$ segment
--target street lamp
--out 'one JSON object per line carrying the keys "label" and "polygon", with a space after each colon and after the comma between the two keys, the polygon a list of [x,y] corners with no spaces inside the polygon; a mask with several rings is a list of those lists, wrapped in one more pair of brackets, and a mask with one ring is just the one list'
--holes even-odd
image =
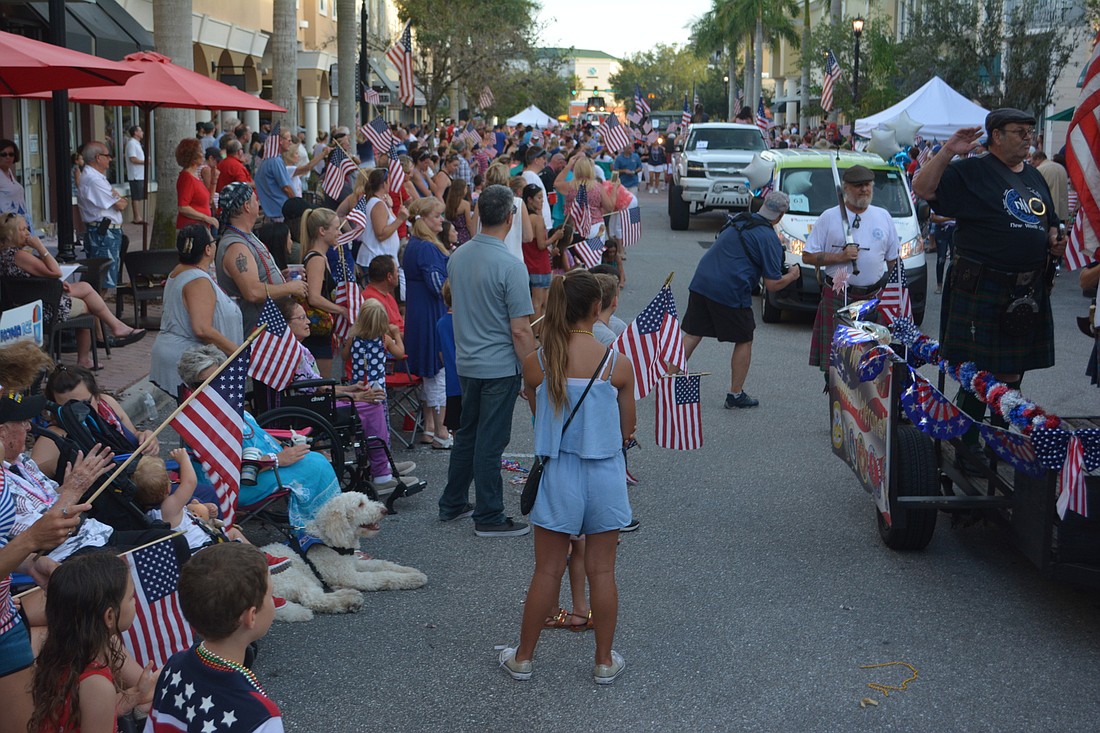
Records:
{"label": "street lamp", "polygon": [[861,38],[864,28],[865,21],[862,17],[858,16],[852,22],[852,27],[855,39],[853,71],[853,109],[858,111],[859,97],[859,76],[860,44]]}
{"label": "street lamp", "polygon": [[727,100],[727,121],[733,121],[734,117],[733,102],[733,97],[731,93],[730,83],[730,79],[728,75],[724,75],[723,78]]}

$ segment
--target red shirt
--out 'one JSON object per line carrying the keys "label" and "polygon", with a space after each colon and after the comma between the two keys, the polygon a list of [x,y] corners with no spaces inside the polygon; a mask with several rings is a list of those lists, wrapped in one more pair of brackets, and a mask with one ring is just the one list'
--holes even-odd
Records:
{"label": "red shirt", "polygon": [[372,285],[368,284],[362,291],[361,295],[363,300],[372,299],[378,300],[385,308],[390,324],[396,324],[403,335],[405,331],[405,323],[399,309],[396,301],[392,294],[384,293],[376,288]]}
{"label": "red shirt", "polygon": [[[207,216],[211,216],[210,201],[210,194],[204,183],[198,178],[186,171],[182,171],[177,180],[177,203],[179,207],[189,206],[198,212]],[[176,228],[181,229],[193,223],[203,223],[179,212],[177,216]]]}
{"label": "red shirt", "polygon": [[[396,192],[391,189],[389,194],[391,199],[392,210],[395,215],[398,213],[403,203],[409,201],[411,197],[403,186]],[[407,234],[408,226],[407,220],[398,227],[397,233],[400,239],[404,239]]]}
{"label": "red shirt", "polygon": [[523,258],[529,274],[551,274],[551,260],[549,248],[540,250],[534,240],[522,243]]}
{"label": "red shirt", "polygon": [[253,181],[251,174],[240,160],[234,157],[227,157],[218,163],[219,176],[216,185],[216,191],[220,192],[224,188],[231,183],[236,182],[241,182],[252,183]]}

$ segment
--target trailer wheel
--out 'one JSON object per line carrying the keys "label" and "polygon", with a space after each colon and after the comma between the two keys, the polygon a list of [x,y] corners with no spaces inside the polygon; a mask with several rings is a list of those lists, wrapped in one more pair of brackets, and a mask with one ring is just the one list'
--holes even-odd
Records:
{"label": "trailer wheel", "polygon": [[[897,469],[897,496],[940,496],[936,458],[931,439],[913,425],[898,425],[897,430],[896,450]],[[892,549],[901,551],[920,550],[926,547],[933,535],[937,518],[937,510],[933,508],[902,508],[897,505],[893,496],[888,491],[890,515],[893,521],[888,525],[876,506],[875,511],[879,532],[885,544]]]}
{"label": "trailer wheel", "polygon": [[681,185],[671,184],[668,190],[668,205],[670,220],[670,228],[675,231],[684,231],[688,230],[690,221],[690,203],[683,200],[683,189]]}

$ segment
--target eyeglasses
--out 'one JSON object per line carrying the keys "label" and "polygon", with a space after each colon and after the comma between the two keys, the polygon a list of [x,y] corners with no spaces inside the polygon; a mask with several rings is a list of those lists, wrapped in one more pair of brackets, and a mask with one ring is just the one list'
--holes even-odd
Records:
{"label": "eyeglasses", "polygon": [[855,230],[859,228],[861,221],[860,215],[858,213],[853,220],[851,224],[851,229]]}
{"label": "eyeglasses", "polygon": [[1036,134],[1036,130],[1033,126],[1029,128],[1003,128],[1003,132],[1015,134],[1022,139],[1030,139]]}
{"label": "eyeglasses", "polygon": [[293,316],[288,320],[294,321],[297,320],[301,320],[308,321],[309,319],[308,315],[304,314],[301,315]]}
{"label": "eyeglasses", "polygon": [[15,156],[15,152],[10,150],[8,151],[0,152],[0,157],[9,157],[14,158]]}
{"label": "eyeglasses", "polygon": [[113,154],[106,152],[100,152],[96,154],[96,157],[104,157],[113,158]]}

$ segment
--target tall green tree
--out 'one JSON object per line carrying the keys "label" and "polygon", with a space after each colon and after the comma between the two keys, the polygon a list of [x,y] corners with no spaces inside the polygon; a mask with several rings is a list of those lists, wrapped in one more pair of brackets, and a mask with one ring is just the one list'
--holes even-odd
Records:
{"label": "tall green tree", "polygon": [[485,86],[491,87],[495,100],[493,106],[487,110],[482,110],[484,115],[511,116],[533,104],[548,114],[555,117],[568,113],[572,89],[579,89],[579,80],[570,73],[563,73],[567,60],[564,54],[556,50],[531,49],[524,59],[471,75],[466,88],[466,96],[471,106],[476,106],[480,95]]}
{"label": "tall green tree", "polygon": [[[635,84],[639,84],[645,93],[655,95],[649,102],[652,109],[678,109],[682,107],[684,94],[690,94],[694,85],[698,89],[708,76],[708,66],[706,58],[701,57],[689,46],[659,44],[653,49],[633,54],[622,59],[619,73],[611,76],[609,80],[617,98],[624,100],[628,109],[633,109],[632,96]],[[710,101],[711,110],[725,108],[718,97]]]}
{"label": "tall green tree", "polygon": [[[859,106],[853,107],[853,82],[854,40],[851,22],[852,18],[847,18],[838,23],[820,24],[810,32],[810,45],[801,49],[804,63],[807,59],[812,67],[822,73],[826,52],[832,50],[841,68],[841,76],[833,91],[834,109],[843,112],[850,121],[878,111],[895,103],[913,90],[902,92],[902,74],[899,60],[902,46],[895,40],[891,23],[880,15],[871,14],[866,17],[861,42],[859,88]],[[808,114],[825,114],[818,102],[809,106]],[[819,98],[821,87],[819,83],[812,86],[812,93]]]}
{"label": "tall green tree", "polygon": [[401,22],[412,21],[415,38],[414,47],[417,84],[425,94],[430,121],[434,124],[442,102],[456,90],[476,88],[474,81],[495,74],[501,67],[527,57],[532,44],[532,35],[539,6],[532,0],[450,0],[441,3],[436,0],[396,0]]}

